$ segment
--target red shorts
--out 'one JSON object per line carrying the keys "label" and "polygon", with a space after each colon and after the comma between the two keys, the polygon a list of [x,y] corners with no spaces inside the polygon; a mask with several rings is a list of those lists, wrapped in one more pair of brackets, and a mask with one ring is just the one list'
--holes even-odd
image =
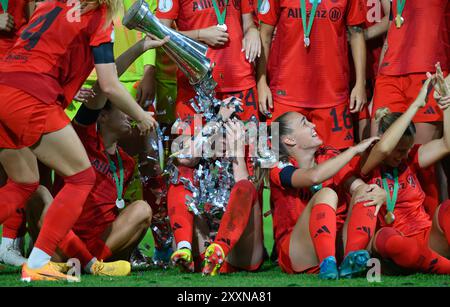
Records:
{"label": "red shorts", "polygon": [[[237,114],[241,120],[248,121],[254,115],[258,120],[258,103],[257,90],[256,86],[253,87],[242,91],[232,92],[220,92],[216,93],[216,99],[222,100],[230,96],[234,96],[242,100],[242,104],[243,112]],[[176,116],[181,118],[183,120],[187,120],[189,124],[193,124],[193,117],[196,113],[190,104],[190,100],[194,97],[192,91],[187,91],[179,87],[178,95],[176,103]]]}
{"label": "red shorts", "polygon": [[[391,112],[405,112],[410,105],[417,97],[423,85],[423,82],[427,79],[424,73],[417,73],[400,76],[391,76],[379,75],[376,80],[372,112],[372,118],[374,118],[377,109],[384,107],[388,107]],[[433,97],[434,90],[429,95],[427,105],[419,110],[413,120],[413,122],[418,123],[433,122],[442,121],[443,114]]]}
{"label": "red shorts", "polygon": [[18,149],[32,146],[37,143],[43,134],[60,130],[68,125],[70,121],[61,106],[57,102],[45,103],[18,89],[4,85],[0,85],[0,148]]}
{"label": "red shorts", "polygon": [[325,145],[326,144],[332,146],[337,149],[344,149],[354,145],[354,133],[352,117],[347,104],[339,105],[334,107],[317,109],[297,107],[280,103],[274,100],[274,109],[270,121],[274,120],[278,117],[287,112],[297,112],[303,115],[316,126],[316,130]]}
{"label": "red shorts", "polygon": [[312,267],[304,271],[298,272],[293,269],[289,254],[290,242],[292,231],[291,233],[287,235],[283,238],[278,246],[278,262],[283,272],[290,274],[297,274],[301,273],[312,274],[318,274],[320,270],[319,265],[315,266]]}

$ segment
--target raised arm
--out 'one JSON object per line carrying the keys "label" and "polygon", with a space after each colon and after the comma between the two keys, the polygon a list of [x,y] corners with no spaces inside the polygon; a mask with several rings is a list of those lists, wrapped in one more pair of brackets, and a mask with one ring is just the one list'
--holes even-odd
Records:
{"label": "raised arm", "polygon": [[426,104],[426,98],[428,95],[431,78],[428,78],[416,99],[410,106],[405,113],[404,113],[385,131],[380,140],[372,149],[369,154],[362,167],[361,172],[363,175],[367,175],[371,171],[390,155],[397,145],[418,110]]}
{"label": "raised arm", "polygon": [[297,169],[292,173],[290,185],[295,188],[299,188],[310,187],[319,184],[335,175],[346,165],[350,162],[355,155],[362,153],[374,142],[378,140],[378,137],[371,137],[348,149],[342,153],[335,157],[313,167],[309,169]]}
{"label": "raised arm", "polygon": [[425,168],[437,162],[450,153],[450,82],[450,78],[447,77],[448,83],[444,78],[439,64],[437,64],[436,82],[434,84],[437,95],[437,101],[439,106],[443,112],[443,134],[442,138],[431,141],[421,146],[418,153],[419,157],[419,164],[421,168]]}

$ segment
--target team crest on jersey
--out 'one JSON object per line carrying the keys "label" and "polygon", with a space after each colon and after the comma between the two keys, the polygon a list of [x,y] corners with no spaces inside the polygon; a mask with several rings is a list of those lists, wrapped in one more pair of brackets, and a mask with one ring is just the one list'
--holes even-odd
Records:
{"label": "team crest on jersey", "polygon": [[270,9],[270,5],[269,0],[263,0],[260,7],[259,12],[262,14],[266,14],[268,13]]}
{"label": "team crest on jersey", "polygon": [[414,179],[412,175],[409,175],[407,178],[407,180],[410,186],[414,188],[416,187],[416,184]]}
{"label": "team crest on jersey", "polygon": [[173,1],[171,0],[160,0],[159,3],[158,8],[160,12],[166,13],[170,11],[173,7]]}

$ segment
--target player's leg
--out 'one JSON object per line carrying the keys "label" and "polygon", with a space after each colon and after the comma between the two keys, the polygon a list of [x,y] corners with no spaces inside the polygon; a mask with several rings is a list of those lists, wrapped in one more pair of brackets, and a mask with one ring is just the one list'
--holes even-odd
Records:
{"label": "player's leg", "polygon": [[[188,208],[186,204],[186,196],[193,194],[187,190],[182,183],[176,184],[178,185],[171,184],[168,191],[167,202],[169,219],[174,236],[177,245],[176,250],[171,257],[172,262],[182,268],[190,271],[194,269],[194,265],[192,255],[194,220],[194,214]],[[188,178],[192,180],[193,178],[193,169],[183,166],[179,166],[180,176]]]}
{"label": "player's leg", "polygon": [[443,203],[437,208],[435,213],[433,217],[433,223],[432,228],[429,239],[428,244],[431,249],[444,256],[450,259],[450,200]]}
{"label": "player's leg", "polygon": [[[241,180],[233,186],[226,210],[221,220],[217,235],[215,241],[207,249],[205,255],[205,264],[203,270],[203,274],[212,275],[216,275],[219,271],[222,264],[229,255],[231,258],[229,262],[243,265],[253,253],[252,249],[255,247],[251,240],[256,235],[255,222],[252,218],[252,213],[259,208],[257,198],[257,192],[253,183],[248,180]],[[239,249],[239,253],[237,251],[232,254],[239,254],[237,258],[229,254],[242,239],[248,244],[244,250]]]}
{"label": "player's leg", "polygon": [[0,190],[2,197],[0,208],[0,223],[6,225],[3,230],[2,244],[0,250],[0,261],[7,264],[19,266],[27,261],[14,246],[18,233],[22,224],[22,217],[25,205],[28,200],[38,187],[39,177],[36,158],[28,148],[18,150],[6,149],[0,151],[0,161],[3,165],[8,178],[7,182]]}
{"label": "player's leg", "polygon": [[353,195],[343,230],[344,254],[344,259],[340,267],[340,277],[347,278],[351,278],[360,275],[366,271],[366,264],[370,257],[368,251],[371,239],[374,237],[377,221],[377,217],[375,214],[375,206],[367,207],[363,205],[367,202],[359,202],[355,203],[355,199],[358,195]]}
{"label": "player's leg", "polygon": [[428,240],[427,233],[423,233],[412,237],[405,237],[395,229],[390,227],[383,228],[377,233],[373,242],[373,250],[383,258],[391,260],[397,265],[401,267],[412,271],[419,272],[441,274],[450,274],[450,260],[433,251],[428,245]]}
{"label": "player's leg", "polygon": [[289,258],[294,272],[302,272],[316,268],[320,265],[320,270],[319,277],[326,279],[338,279],[338,273],[335,256],[336,250],[336,211],[338,200],[336,193],[332,190],[328,188],[323,188],[312,197],[293,229],[290,239],[289,250]]}
{"label": "player's leg", "polygon": [[45,217],[40,233],[28,260],[27,268],[23,268],[29,270],[29,275],[34,275],[33,271],[45,266],[50,260],[58,245],[67,234],[78,218],[81,213],[83,205],[95,182],[95,174],[82,144],[72,126],[70,124],[59,130],[43,135],[40,140],[32,149],[33,152],[41,162],[53,169],[64,177],[65,185],[56,196]]}

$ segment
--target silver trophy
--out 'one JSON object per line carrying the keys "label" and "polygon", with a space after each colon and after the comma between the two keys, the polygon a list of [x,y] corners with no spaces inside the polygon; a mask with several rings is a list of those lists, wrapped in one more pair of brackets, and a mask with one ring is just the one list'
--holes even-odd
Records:
{"label": "silver trophy", "polygon": [[138,0],[133,5],[126,13],[122,22],[124,26],[131,30],[135,29],[142,32],[152,35],[160,39],[169,36],[170,38],[169,42],[162,46],[164,50],[186,76],[198,95],[197,100],[197,104],[193,103],[193,106],[197,113],[203,113],[207,118],[213,115],[213,107],[221,103],[216,99],[214,90],[217,84],[212,77],[212,66],[210,61],[206,56],[207,48],[208,47],[162,24],[151,12],[147,4],[144,0]]}

